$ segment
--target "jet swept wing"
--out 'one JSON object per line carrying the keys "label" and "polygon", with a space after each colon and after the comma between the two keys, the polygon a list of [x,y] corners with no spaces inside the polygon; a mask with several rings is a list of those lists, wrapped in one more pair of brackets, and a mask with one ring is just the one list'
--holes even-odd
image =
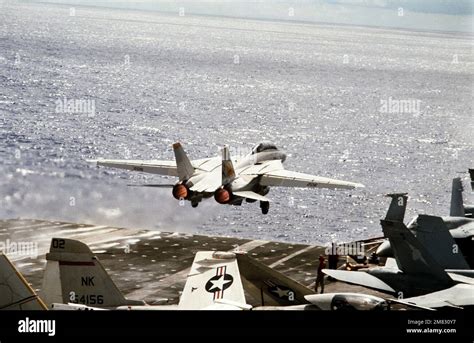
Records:
{"label": "jet swept wing", "polygon": [[261,176],[261,184],[265,186],[295,187],[322,188],[337,189],[335,188],[346,189],[352,189],[361,187],[365,187],[362,184],[344,181],[307,174],[281,169],[262,173],[257,175]]}
{"label": "jet swept wing", "polygon": [[149,173],[163,175],[174,176],[178,176],[177,167],[175,161],[145,160],[122,160],[102,159],[97,160],[89,160],[89,162],[97,163],[97,166],[104,166],[108,167]]}

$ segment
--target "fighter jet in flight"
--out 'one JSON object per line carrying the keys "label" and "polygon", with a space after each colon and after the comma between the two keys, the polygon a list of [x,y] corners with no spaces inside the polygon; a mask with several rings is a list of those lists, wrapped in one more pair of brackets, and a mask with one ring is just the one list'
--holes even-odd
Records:
{"label": "fighter jet in flight", "polygon": [[334,188],[351,189],[364,186],[362,184],[327,178],[285,170],[283,164],[286,158],[286,154],[278,149],[275,144],[268,142],[263,142],[256,145],[247,156],[231,161],[228,145],[222,149],[222,158],[216,157],[190,161],[180,143],[172,144],[176,161],[144,160],[113,160],[105,159],[90,161],[102,166],[176,177],[180,179],[174,184],[146,184],[141,186],[172,188],[172,196],[178,200],[186,200],[191,202],[192,207],[196,207],[203,199],[213,197],[219,204],[241,205],[244,200],[250,203],[260,201],[260,206],[263,214],[269,213],[270,199],[266,197],[272,186],[319,188]]}

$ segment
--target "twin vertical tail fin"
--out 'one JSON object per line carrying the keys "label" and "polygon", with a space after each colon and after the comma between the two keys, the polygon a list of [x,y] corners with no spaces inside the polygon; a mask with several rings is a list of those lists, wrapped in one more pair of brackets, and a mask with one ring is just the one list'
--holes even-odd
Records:
{"label": "twin vertical tail fin", "polygon": [[474,190],[474,169],[470,169],[467,171],[469,171],[471,183],[471,188],[473,192]]}
{"label": "twin vertical tail fin", "polygon": [[24,278],[10,261],[6,255],[0,253],[0,310],[46,310],[47,307],[30,286]]}
{"label": "twin vertical tail fin", "polygon": [[394,221],[382,220],[381,223],[384,234],[389,240],[392,249],[397,262],[398,268],[405,273],[410,274],[424,274],[428,277],[448,283],[452,283],[452,280],[441,265],[434,259],[432,255],[425,247],[403,223]]}
{"label": "twin vertical tail fin", "polygon": [[426,248],[428,252],[432,255],[439,265],[446,269],[470,269],[461,251],[458,247],[442,218],[428,215],[419,215],[417,219],[417,224],[415,228],[416,237]]}
{"label": "twin vertical tail fin", "polygon": [[[408,198],[407,193],[394,193],[392,194],[387,194],[386,196],[392,199],[388,210],[386,214],[385,220],[390,221],[403,223],[406,211],[407,203]],[[393,256],[392,249],[389,240],[384,240],[379,246],[376,251],[377,256],[389,257]]]}
{"label": "twin vertical tail fin", "polygon": [[173,144],[173,148],[176,162],[177,166],[177,170],[178,176],[180,181],[188,180],[194,173],[194,168],[191,163],[187,155],[179,142]]}
{"label": "twin vertical tail fin", "polygon": [[126,299],[110,277],[98,259],[92,252],[87,245],[77,240],[67,239],[53,238],[51,242],[50,251],[46,256],[47,262],[46,268],[44,274],[43,285],[41,295],[45,302],[49,305],[53,303],[75,303],[95,307],[116,307],[124,305],[143,305],[143,301],[135,301]]}
{"label": "twin vertical tail fin", "polygon": [[245,295],[235,254],[230,252],[223,252],[205,251],[203,252],[197,252],[180,299],[178,307],[185,310],[196,310],[210,308],[216,303],[224,303],[246,305]]}
{"label": "twin vertical tail fin", "polygon": [[230,183],[234,180],[236,176],[232,161],[230,155],[230,153],[228,145],[225,145],[222,149],[222,185],[226,185]]}
{"label": "twin vertical tail fin", "polygon": [[394,221],[403,223],[407,205],[407,200],[408,198],[407,193],[394,193],[392,194],[387,194],[387,196],[392,198],[389,208],[386,215],[385,220]]}
{"label": "twin vertical tail fin", "polygon": [[465,217],[465,211],[463,203],[463,187],[462,182],[460,177],[452,179],[452,184],[451,202],[450,209],[450,216],[459,217]]}

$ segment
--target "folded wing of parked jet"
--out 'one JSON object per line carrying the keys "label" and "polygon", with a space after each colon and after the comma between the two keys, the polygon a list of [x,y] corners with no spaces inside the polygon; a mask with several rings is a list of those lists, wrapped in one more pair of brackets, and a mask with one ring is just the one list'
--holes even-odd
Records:
{"label": "folded wing of parked jet", "polygon": [[276,306],[278,305],[283,306],[303,304],[309,304],[304,296],[315,293],[314,291],[279,272],[250,257],[244,253],[236,253],[238,264],[245,290],[257,301],[263,306]]}
{"label": "folded wing of parked jet", "polygon": [[178,305],[180,309],[192,310],[228,308],[229,306],[243,309],[247,309],[246,301],[236,257],[234,253],[228,252],[201,251],[196,253],[194,260]]}
{"label": "folded wing of parked jet", "polygon": [[7,256],[0,252],[0,310],[47,310],[46,306],[36,293],[27,282],[10,261]]}

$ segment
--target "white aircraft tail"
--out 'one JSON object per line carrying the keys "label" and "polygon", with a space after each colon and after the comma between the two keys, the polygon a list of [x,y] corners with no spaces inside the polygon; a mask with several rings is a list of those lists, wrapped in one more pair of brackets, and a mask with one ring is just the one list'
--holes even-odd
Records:
{"label": "white aircraft tail", "polygon": [[235,254],[230,252],[221,252],[206,251],[202,252],[197,252],[178,305],[180,309],[191,310],[210,308],[215,304],[223,301],[229,303],[246,305],[245,295]]}
{"label": "white aircraft tail", "polygon": [[225,145],[222,150],[222,185],[226,185],[234,180],[236,176],[232,161],[230,155],[229,146]]}
{"label": "white aircraft tail", "polygon": [[142,301],[129,300],[125,298],[108,274],[98,259],[92,252],[87,245],[79,241],[71,239],[67,239],[53,238],[51,242],[50,251],[46,256],[47,264],[45,269],[41,296],[49,306],[54,303],[73,303],[99,307],[115,307],[123,305],[132,305],[143,304]]}
{"label": "white aircraft tail", "polygon": [[0,253],[0,310],[47,310],[46,306],[10,261],[5,254]]}
{"label": "white aircraft tail", "polygon": [[180,182],[181,181],[189,179],[194,173],[194,168],[191,163],[187,155],[179,142],[173,144],[173,148],[175,156],[177,167],[177,171]]}

